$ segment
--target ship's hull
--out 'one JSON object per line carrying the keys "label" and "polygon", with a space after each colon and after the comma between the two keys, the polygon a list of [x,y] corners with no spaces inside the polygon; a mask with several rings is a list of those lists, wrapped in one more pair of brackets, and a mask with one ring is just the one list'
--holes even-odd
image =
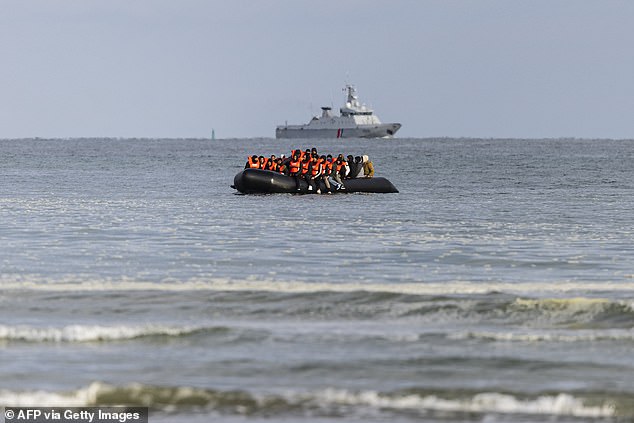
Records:
{"label": "ship's hull", "polygon": [[343,128],[315,128],[308,125],[296,125],[278,126],[276,129],[276,138],[304,139],[309,138],[319,138],[323,139],[328,138],[391,138],[400,128],[402,124],[396,123],[385,123],[387,124],[365,125],[359,125],[355,127]]}
{"label": "ship's hull", "polygon": [[[245,169],[237,174],[234,178],[234,185],[231,186],[242,193],[249,194],[290,193],[302,194],[313,193],[315,191],[309,191],[307,182],[302,178],[300,180],[300,186],[298,191],[295,178],[278,173],[266,170],[254,169]],[[381,177],[369,178],[348,179],[344,181],[345,190],[333,191],[339,193],[353,193],[357,192],[376,193],[398,193],[398,191],[390,181]],[[322,180],[320,188],[325,193],[325,187]]]}

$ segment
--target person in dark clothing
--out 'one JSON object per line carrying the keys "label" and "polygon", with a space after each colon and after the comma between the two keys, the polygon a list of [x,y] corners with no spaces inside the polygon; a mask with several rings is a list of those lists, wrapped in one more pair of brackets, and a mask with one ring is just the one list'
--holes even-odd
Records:
{"label": "person in dark clothing", "polygon": [[360,156],[356,156],[355,159],[355,164],[357,172],[350,177],[355,178],[363,177],[363,164],[362,157]]}
{"label": "person in dark clothing", "polygon": [[312,190],[312,186],[310,183],[310,170],[312,157],[310,156],[310,152],[308,149],[308,154],[305,154],[301,161],[301,177],[304,178],[309,185],[309,190]]}
{"label": "person in dark clothing", "polygon": [[353,156],[348,154],[347,158],[347,162],[349,169],[349,171],[346,177],[346,179],[350,179],[355,178],[358,172],[358,166],[355,161]]}
{"label": "person in dark clothing", "polygon": [[279,172],[281,174],[288,175],[289,173],[288,167],[286,163],[281,159],[283,158],[277,158],[277,172]]}

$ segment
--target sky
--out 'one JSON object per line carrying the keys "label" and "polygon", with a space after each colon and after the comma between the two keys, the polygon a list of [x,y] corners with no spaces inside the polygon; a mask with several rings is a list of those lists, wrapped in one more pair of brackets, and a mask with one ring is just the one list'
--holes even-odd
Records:
{"label": "sky", "polygon": [[131,0],[0,0],[0,138],[49,137],[211,137],[213,129],[217,138],[274,137],[275,125],[307,123],[325,105],[338,109],[345,99],[342,88],[349,82],[356,86],[360,100],[373,108],[382,121],[402,123],[398,137],[634,138],[634,1],[596,0]]}

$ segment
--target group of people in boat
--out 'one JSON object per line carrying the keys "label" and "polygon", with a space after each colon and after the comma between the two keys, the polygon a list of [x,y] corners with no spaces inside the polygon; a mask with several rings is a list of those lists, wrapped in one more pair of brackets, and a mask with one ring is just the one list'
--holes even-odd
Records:
{"label": "group of people in boat", "polygon": [[245,169],[252,168],[272,171],[295,178],[297,190],[300,190],[300,180],[304,179],[308,184],[308,190],[321,193],[319,182],[323,181],[327,193],[337,190],[345,189],[343,179],[362,178],[372,178],[374,174],[374,167],[367,155],[353,157],[351,154],[344,158],[343,154],[338,154],[335,158],[332,154],[318,155],[317,148],[303,150],[298,149],[292,150],[290,157],[272,155],[269,157],[253,155],[247,159]]}

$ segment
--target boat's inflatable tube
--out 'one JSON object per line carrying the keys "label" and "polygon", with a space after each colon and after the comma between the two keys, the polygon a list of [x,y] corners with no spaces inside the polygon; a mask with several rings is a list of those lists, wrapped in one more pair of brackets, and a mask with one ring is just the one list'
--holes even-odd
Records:
{"label": "boat's inflatable tube", "polygon": [[[300,190],[296,190],[296,179],[276,172],[266,170],[254,169],[245,169],[236,175],[232,187],[242,193],[248,194],[259,193],[298,193],[305,194],[315,192],[308,190],[308,185],[304,179],[300,179]],[[387,179],[380,177],[368,178],[348,179],[344,180],[345,190],[339,190],[334,192],[351,193],[357,192],[376,193],[398,193],[396,187]],[[325,187],[322,180],[320,183],[322,192],[325,192]]]}

